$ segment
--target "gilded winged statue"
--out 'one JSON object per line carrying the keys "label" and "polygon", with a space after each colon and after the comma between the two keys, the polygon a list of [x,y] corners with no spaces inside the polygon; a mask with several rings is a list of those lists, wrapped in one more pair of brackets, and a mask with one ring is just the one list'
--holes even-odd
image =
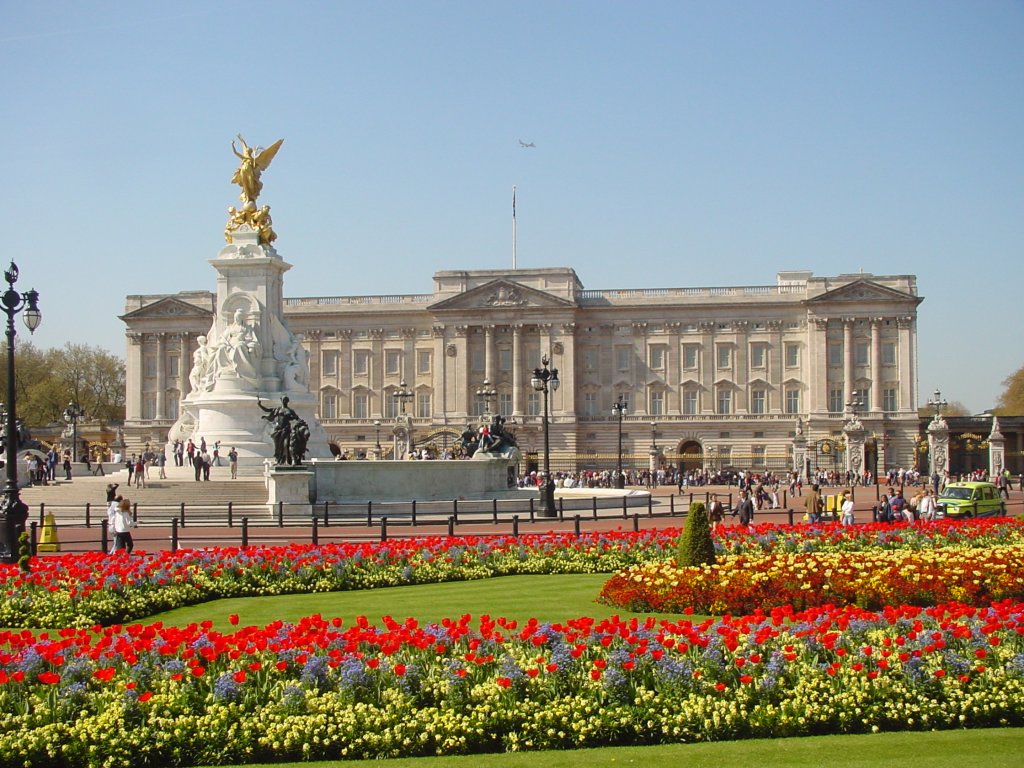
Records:
{"label": "gilded winged statue", "polygon": [[248,146],[243,137],[239,134],[237,138],[241,143],[242,149],[240,153],[232,140],[232,150],[241,162],[231,179],[232,183],[238,184],[241,189],[240,199],[245,203],[255,202],[262,188],[262,184],[260,180],[261,173],[268,168],[283,142],[282,138],[266,149]]}

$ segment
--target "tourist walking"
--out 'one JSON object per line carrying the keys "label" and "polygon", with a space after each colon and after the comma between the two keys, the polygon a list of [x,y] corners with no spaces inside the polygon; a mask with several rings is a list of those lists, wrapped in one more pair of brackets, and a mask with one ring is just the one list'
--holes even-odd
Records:
{"label": "tourist walking", "polygon": [[232,447],[229,452],[228,455],[231,479],[237,479],[238,459],[238,454],[236,448]]}
{"label": "tourist walking", "polygon": [[108,509],[108,529],[114,532],[114,543],[111,550],[111,554],[123,548],[130,555],[134,547],[131,531],[136,525],[131,514],[131,503],[129,499],[118,496],[110,505]]}

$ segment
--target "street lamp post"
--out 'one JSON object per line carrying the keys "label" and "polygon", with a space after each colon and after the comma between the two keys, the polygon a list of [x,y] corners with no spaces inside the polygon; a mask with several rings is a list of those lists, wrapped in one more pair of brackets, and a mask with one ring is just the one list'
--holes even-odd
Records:
{"label": "street lamp post", "polygon": [[405,414],[405,405],[406,401],[411,400],[414,394],[411,390],[408,389],[404,378],[400,383],[398,388],[393,393],[393,397],[400,403],[400,412],[403,417]]}
{"label": "street lamp post", "polygon": [[550,465],[549,414],[549,392],[557,391],[559,385],[558,372],[557,368],[549,368],[549,357],[545,354],[541,360],[542,367],[534,369],[531,384],[536,391],[543,393],[543,416],[544,466],[542,483],[543,514],[548,517],[554,517],[556,513],[554,498],[554,480],[551,474]]}
{"label": "street lamp post", "polygon": [[934,409],[935,413],[934,418],[936,421],[941,419],[942,412],[948,405],[947,401],[942,398],[940,390],[936,389],[934,392],[933,397],[928,401],[928,405]]}
{"label": "street lamp post", "polygon": [[63,417],[68,424],[72,427],[72,444],[71,459],[73,464],[78,461],[78,455],[77,451],[78,445],[77,423],[85,416],[85,412],[77,402],[71,401],[64,410]]}
{"label": "street lamp post", "polygon": [[617,400],[612,406],[612,414],[618,418],[617,466],[617,474],[615,482],[616,487],[623,490],[625,486],[625,478],[623,473],[622,458],[622,430],[623,418],[628,409],[628,404],[624,399],[622,394],[619,394]]}
{"label": "street lamp post", "polygon": [[4,499],[2,512],[0,516],[0,560],[9,563],[17,562],[19,553],[19,537],[24,531],[29,508],[20,499],[17,477],[17,455],[18,445],[15,380],[15,315],[23,310],[24,323],[32,334],[41,322],[41,313],[38,307],[38,292],[32,289],[22,294],[13,288],[20,274],[13,260],[4,275],[8,288],[0,299],[7,318],[7,389],[6,418],[4,430],[5,444],[6,479],[3,491]]}
{"label": "street lamp post", "polygon": [[379,438],[380,434],[381,421],[379,420],[374,420],[375,432],[376,433],[375,440],[375,458],[379,460],[381,456],[382,449]]}
{"label": "street lamp post", "polygon": [[486,377],[476,391],[477,398],[483,402],[482,416],[486,418],[490,415],[490,405],[491,401],[495,400],[497,396],[497,390],[491,384]]}

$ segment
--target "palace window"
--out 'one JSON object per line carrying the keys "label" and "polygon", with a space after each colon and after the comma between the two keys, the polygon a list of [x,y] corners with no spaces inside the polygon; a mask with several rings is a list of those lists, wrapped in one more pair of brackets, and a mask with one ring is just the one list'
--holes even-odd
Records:
{"label": "palace window", "polygon": [[498,394],[498,412],[505,417],[510,417],[513,413],[513,409],[512,394],[507,392],[503,392]]}
{"label": "palace window", "polygon": [[664,345],[654,345],[649,348],[649,365],[652,370],[661,371],[665,370],[665,365],[666,351]]}
{"label": "palace window", "polygon": [[830,388],[828,392],[828,409],[829,413],[834,415],[843,413],[845,402],[842,388]]}
{"label": "palace window", "polygon": [[534,391],[528,393],[527,404],[527,414],[530,416],[540,416],[542,407],[541,402],[541,393]]}
{"label": "palace window", "polygon": [[368,397],[366,394],[358,393],[353,395],[352,402],[352,416],[356,419],[368,419]]}
{"label": "palace window", "polygon": [[498,355],[499,371],[512,371],[513,357],[512,349],[507,347],[501,347],[498,351]]}
{"label": "palace window", "polygon": [[800,391],[796,388],[788,388],[785,393],[785,412],[788,414],[796,414],[800,413]]}
{"label": "palace window", "polygon": [[751,392],[750,413],[755,414],[762,415],[766,413],[767,392],[763,389],[756,389]]}
{"label": "palace window", "polygon": [[787,343],[785,346],[785,365],[789,368],[794,368],[799,366],[799,344],[795,343]]}
{"label": "palace window", "polygon": [[758,369],[762,369],[766,367],[766,345],[762,344],[752,344],[750,350],[750,367]]}
{"label": "palace window", "polygon": [[630,363],[632,356],[632,348],[627,346],[616,347],[616,366],[618,371],[630,371]]}
{"label": "palace window", "polygon": [[843,364],[842,349],[842,344],[834,343],[827,346],[827,361],[829,366],[840,366]]}
{"label": "palace window", "polygon": [[649,414],[652,416],[659,416],[665,413],[664,405],[665,401],[665,394],[663,390],[652,390],[649,395]]}
{"label": "palace window", "polygon": [[717,369],[728,369],[731,367],[732,351],[731,347],[728,345],[722,344],[717,346]]}
{"label": "palace window", "polygon": [[721,415],[727,415],[732,413],[732,390],[723,388],[717,391],[717,413]]}
{"label": "palace window", "polygon": [[867,366],[869,359],[869,344],[865,342],[857,342],[854,347],[855,355],[855,364],[858,366]]}
{"label": "palace window", "polygon": [[897,362],[896,353],[896,344],[892,342],[884,342],[881,346],[881,352],[882,364],[888,366],[895,366]]}
{"label": "palace window", "polygon": [[897,388],[883,388],[883,411],[888,412],[894,412],[898,410],[898,392]]}
{"label": "palace window", "polygon": [[686,370],[696,370],[698,366],[699,345],[693,344],[688,344],[683,346],[683,368]]}
{"label": "palace window", "polygon": [[337,395],[333,393],[323,393],[321,401],[321,414],[324,419],[333,419],[337,418]]}
{"label": "palace window", "polygon": [[353,374],[359,376],[364,376],[368,375],[369,367],[369,362],[370,352],[367,350],[355,350],[353,353]]}
{"label": "palace window", "polygon": [[430,392],[419,392],[416,397],[416,418],[430,418],[432,414],[432,398]]}
{"label": "palace window", "polygon": [[401,350],[386,350],[385,355],[385,371],[387,375],[401,375],[401,364],[402,354]]}
{"label": "palace window", "polygon": [[179,376],[179,355],[168,355],[168,375],[175,378]]}
{"label": "palace window", "polygon": [[698,412],[698,392],[695,390],[685,390],[683,393],[683,415],[696,415]]}
{"label": "palace window", "polygon": [[338,355],[337,351],[324,351],[322,354],[322,374],[325,376],[337,376],[337,367]]}
{"label": "palace window", "polygon": [[422,375],[427,375],[431,372],[432,354],[430,350],[417,350],[416,358],[417,362],[417,374]]}

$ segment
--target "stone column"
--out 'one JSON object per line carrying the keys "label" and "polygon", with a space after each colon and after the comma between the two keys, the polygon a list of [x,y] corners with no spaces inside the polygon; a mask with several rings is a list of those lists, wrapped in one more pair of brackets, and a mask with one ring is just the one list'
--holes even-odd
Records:
{"label": "stone column", "polygon": [[907,316],[897,318],[899,332],[897,379],[899,383],[899,410],[904,413],[916,411],[916,396],[915,379],[913,365],[912,332],[913,317]]}
{"label": "stone column", "polygon": [[432,416],[434,423],[448,424],[447,416],[448,412],[446,384],[447,370],[447,358],[445,354],[445,325],[433,325],[432,330],[433,343],[432,352],[432,386],[434,395],[432,403],[433,412]]}
{"label": "stone column", "polygon": [[191,334],[184,330],[180,335],[180,353],[179,376],[179,390],[181,400],[184,400],[190,392],[191,386],[189,375],[191,372],[192,361],[191,342]]}
{"label": "stone column", "polygon": [[496,385],[496,380],[494,360],[495,344],[495,326],[491,324],[484,325],[484,346],[485,364],[484,371],[485,377],[492,385]]}
{"label": "stone column", "polygon": [[866,432],[861,422],[854,414],[844,426],[843,431],[846,438],[846,470],[854,474],[858,478],[863,476],[865,461],[865,446]]}
{"label": "stone column", "polygon": [[468,379],[470,364],[468,356],[468,339],[469,327],[464,325],[455,326],[455,337],[454,342],[449,343],[446,353],[451,363],[449,381],[449,390],[453,393],[449,402],[454,405],[456,415],[461,421],[465,421],[472,412],[471,391]]}
{"label": "stone column", "polygon": [[156,377],[157,381],[156,400],[156,411],[155,415],[157,420],[163,420],[167,418],[166,413],[166,397],[167,381],[166,372],[167,334],[163,332],[155,333],[156,341]]}
{"label": "stone column", "polygon": [[736,385],[734,389],[736,401],[732,403],[732,412],[736,414],[740,413],[749,414],[751,410],[751,339],[749,331],[751,324],[745,321],[737,321],[731,325],[736,331],[736,349],[735,358],[732,362],[732,383]]}
{"label": "stone column", "polygon": [[784,348],[782,338],[783,321],[773,320],[766,323],[770,334],[770,341],[767,356],[769,391],[769,401],[768,413],[777,414],[783,414],[785,393],[783,385],[784,357]]}
{"label": "stone column", "polygon": [[808,346],[805,363],[808,379],[809,402],[805,405],[805,410],[809,413],[827,413],[828,407],[827,379],[828,361],[828,346],[827,339],[828,319],[815,317],[808,321]]}
{"label": "stone column", "polygon": [[855,388],[854,373],[854,355],[853,340],[854,320],[851,318],[843,318],[843,402],[845,403]]}
{"label": "stone column", "polygon": [[1000,430],[998,416],[993,416],[992,429],[988,437],[989,447],[989,477],[994,482],[997,476],[1001,475],[1006,467],[1005,458],[1005,440]]}
{"label": "stone column", "polygon": [[867,404],[872,412],[880,412],[882,408],[882,394],[883,384],[881,354],[881,327],[883,322],[883,318],[871,318],[871,378],[872,382],[870,404]]}
{"label": "stone column", "polygon": [[522,391],[522,382],[524,374],[522,370],[521,347],[521,340],[522,324],[513,324],[512,329],[512,415],[517,418],[523,415],[521,395]]}
{"label": "stone column", "polygon": [[666,355],[665,366],[666,401],[665,405],[667,414],[681,415],[682,409],[680,380],[682,368],[681,364],[680,333],[681,323],[677,322],[665,323],[665,327],[668,337],[668,349]]}
{"label": "stone column", "polygon": [[143,356],[142,352],[144,335],[140,332],[128,331],[126,335],[128,340],[126,380],[134,385],[127,388],[126,397],[126,420],[142,420],[142,405],[145,382]]}
{"label": "stone column", "polygon": [[[716,394],[714,384],[714,376],[716,364],[714,338],[714,322],[705,321],[698,324],[701,335],[701,345],[702,359],[699,372],[700,384],[700,404],[699,413],[705,415],[714,414],[716,409]],[[637,410],[636,406],[632,406],[634,414]]]}
{"label": "stone column", "polygon": [[937,414],[929,424],[927,429],[929,448],[929,476],[937,472],[941,478],[945,478],[949,467],[949,430],[947,422]]}
{"label": "stone column", "polygon": [[561,328],[562,340],[554,345],[558,351],[558,362],[554,364],[559,368],[560,387],[556,395],[560,405],[559,412],[561,416],[575,416],[575,348],[574,344],[576,323],[562,323]]}

